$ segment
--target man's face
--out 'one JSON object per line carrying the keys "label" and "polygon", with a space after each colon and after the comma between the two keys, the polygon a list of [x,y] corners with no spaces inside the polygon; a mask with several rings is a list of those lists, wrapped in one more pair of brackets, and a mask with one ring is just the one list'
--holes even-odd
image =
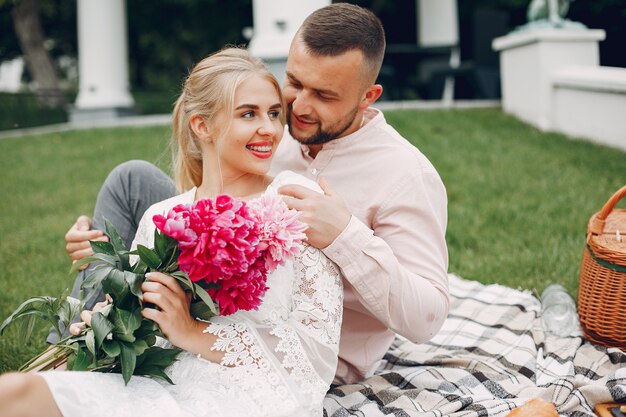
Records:
{"label": "man's face", "polygon": [[364,88],[362,65],[363,57],[361,51],[355,50],[333,57],[316,56],[308,53],[303,43],[297,37],[291,45],[286,68],[286,76],[283,90],[287,104],[287,122],[292,137],[306,145],[319,145],[339,137],[345,136],[357,130],[360,126],[364,107],[358,107],[363,98]]}

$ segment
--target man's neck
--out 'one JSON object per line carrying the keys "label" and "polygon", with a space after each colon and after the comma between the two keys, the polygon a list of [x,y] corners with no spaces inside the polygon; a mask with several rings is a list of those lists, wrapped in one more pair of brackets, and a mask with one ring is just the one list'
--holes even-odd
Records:
{"label": "man's neck", "polygon": [[[319,144],[315,145],[308,145],[309,151],[308,153],[311,158],[315,159],[316,155],[321,151],[324,145],[325,144]],[[365,117],[365,113],[364,111],[361,115],[361,120],[359,124],[357,129],[345,135],[338,137],[332,140],[338,140],[345,136],[347,136],[357,132],[369,121],[369,119]]]}
{"label": "man's neck", "polygon": [[315,159],[316,155],[322,150],[323,146],[323,144],[318,144],[320,145],[308,145],[309,151],[308,153],[311,158]]}

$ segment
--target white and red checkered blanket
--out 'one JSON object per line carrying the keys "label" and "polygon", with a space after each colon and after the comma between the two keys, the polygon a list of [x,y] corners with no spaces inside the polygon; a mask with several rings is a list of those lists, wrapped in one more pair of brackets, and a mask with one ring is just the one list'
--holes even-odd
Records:
{"label": "white and red checkered blanket", "polygon": [[385,416],[436,417],[440,416],[465,417],[504,417],[513,409],[536,397],[553,402],[561,415],[571,417],[594,416],[593,405],[602,402],[626,402],[626,353],[614,348],[606,348],[589,343],[580,336],[561,338],[544,333],[539,319],[540,301],[530,293],[498,285],[485,285],[450,275],[451,310],[448,318],[439,333],[428,343],[418,345],[398,337],[384,358],[385,362],[375,375],[358,384],[340,386],[330,390],[325,399],[325,417],[356,416],[374,417]]}

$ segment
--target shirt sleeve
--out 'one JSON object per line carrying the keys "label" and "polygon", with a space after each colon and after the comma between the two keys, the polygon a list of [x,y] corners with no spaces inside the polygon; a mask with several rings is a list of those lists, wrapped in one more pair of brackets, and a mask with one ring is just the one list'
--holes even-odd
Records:
{"label": "shirt sleeve", "polygon": [[447,276],[448,256],[445,235],[447,220],[447,200],[445,188],[437,173],[419,173],[406,178],[390,191],[388,199],[379,209],[374,218],[371,228],[353,215],[348,225],[333,243],[324,249],[324,253],[338,265],[347,281],[352,285],[359,301],[379,321],[395,332],[416,343],[427,341],[436,334],[446,317],[449,309],[448,282]]}

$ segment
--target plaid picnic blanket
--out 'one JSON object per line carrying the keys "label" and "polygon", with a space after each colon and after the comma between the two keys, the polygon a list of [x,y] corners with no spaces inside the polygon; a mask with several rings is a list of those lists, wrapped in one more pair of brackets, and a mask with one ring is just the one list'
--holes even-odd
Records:
{"label": "plaid picnic blanket", "polygon": [[594,416],[593,405],[602,402],[626,402],[626,354],[618,349],[596,346],[584,340],[581,335],[563,338],[544,333],[539,319],[540,301],[530,293],[498,285],[485,285],[450,275],[451,308],[449,316],[439,333],[428,343],[418,345],[398,337],[384,358],[384,362],[375,375],[358,384],[344,385],[331,389],[325,399],[325,417],[357,416],[373,417],[386,416],[403,416],[504,417],[513,409],[536,397],[553,402],[561,415],[572,417]]}

